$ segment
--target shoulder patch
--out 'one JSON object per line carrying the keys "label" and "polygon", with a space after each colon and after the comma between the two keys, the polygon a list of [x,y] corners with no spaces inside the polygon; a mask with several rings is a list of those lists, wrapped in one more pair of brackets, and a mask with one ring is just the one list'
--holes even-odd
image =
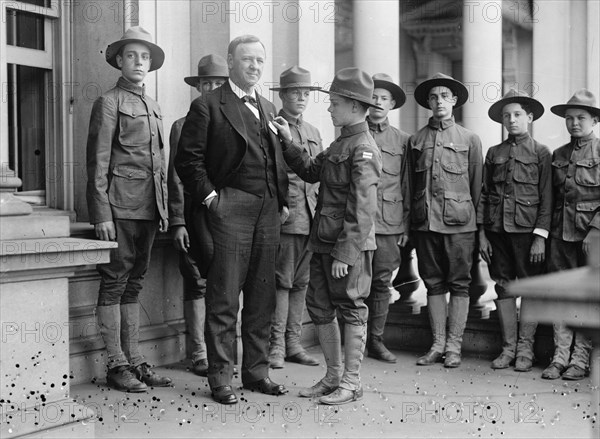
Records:
{"label": "shoulder patch", "polygon": [[362,158],[367,159],[371,159],[373,158],[373,154],[372,152],[364,151],[362,155]]}

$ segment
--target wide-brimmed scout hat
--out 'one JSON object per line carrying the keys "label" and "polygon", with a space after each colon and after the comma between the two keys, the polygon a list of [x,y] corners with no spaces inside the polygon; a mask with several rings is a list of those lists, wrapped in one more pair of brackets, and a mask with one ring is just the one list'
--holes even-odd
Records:
{"label": "wide-brimmed scout hat", "polygon": [[384,73],[378,73],[372,76],[374,83],[374,88],[381,88],[389,91],[395,101],[395,105],[392,109],[399,108],[403,106],[406,100],[406,96],[404,92],[401,87],[394,83],[392,77]]}
{"label": "wide-brimmed scout hat", "polygon": [[565,117],[566,109],[575,108],[583,109],[595,116],[600,117],[600,108],[597,107],[597,102],[596,97],[593,93],[586,89],[583,88],[576,91],[574,95],[568,100],[566,104],[555,105],[551,107],[551,111],[555,114],[561,117]]}
{"label": "wide-brimmed scout hat", "polygon": [[457,101],[453,108],[457,108],[463,105],[468,99],[468,90],[462,83],[449,76],[442,73],[436,73],[433,77],[423,82],[416,87],[414,94],[415,99],[419,105],[425,108],[430,109],[428,101],[430,90],[435,87],[440,86],[449,88],[457,98]]}
{"label": "wide-brimmed scout hat", "polygon": [[140,43],[146,45],[150,49],[151,63],[149,70],[149,72],[159,69],[163,65],[165,56],[163,50],[157,45],[153,43],[151,34],[140,26],[133,26],[126,31],[121,39],[108,45],[105,54],[106,61],[112,66],[118,69],[120,68],[117,64],[116,57],[122,47],[130,43]]}
{"label": "wide-brimmed scout hat", "polygon": [[534,98],[529,97],[525,92],[511,88],[500,100],[491,105],[490,109],[488,110],[488,114],[491,119],[499,123],[502,123],[502,113],[504,106],[513,103],[523,104],[529,106],[533,115],[533,120],[536,120],[543,115],[545,110],[542,104]]}
{"label": "wide-brimmed scout hat", "polygon": [[278,91],[291,88],[306,88],[312,91],[321,89],[322,87],[314,86],[311,81],[311,76],[309,71],[296,65],[282,72],[280,76],[280,83],[278,87],[269,88],[271,89],[269,90]]}
{"label": "wide-brimmed scout hat", "polygon": [[218,55],[209,54],[203,57],[199,60],[197,69],[198,73],[197,76],[193,76],[185,77],[184,80],[187,84],[195,88],[201,79],[209,77],[228,78],[229,74],[227,62],[224,58]]}
{"label": "wide-brimmed scout hat", "polygon": [[321,89],[319,91],[330,94],[334,94],[358,101],[378,109],[383,109],[373,103],[373,97],[374,83],[372,78],[365,72],[355,67],[351,67],[338,70],[328,91]]}

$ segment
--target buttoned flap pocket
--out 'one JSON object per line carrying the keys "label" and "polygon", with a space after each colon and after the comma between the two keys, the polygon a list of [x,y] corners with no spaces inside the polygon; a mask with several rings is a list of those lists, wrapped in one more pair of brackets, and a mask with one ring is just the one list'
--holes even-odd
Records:
{"label": "buttoned flap pocket", "polygon": [[578,231],[585,233],[588,233],[589,225],[593,218],[600,209],[600,200],[595,201],[581,202],[576,204],[575,226]]}
{"label": "buttoned flap pocket", "polygon": [[144,198],[145,182],[149,177],[148,173],[146,170],[129,166],[115,166],[112,171],[112,175],[108,195],[110,203],[117,207],[131,209],[135,209],[141,206],[146,199]]}
{"label": "buttoned flap pocket", "polygon": [[553,181],[553,186],[560,186],[564,183],[568,169],[569,162],[567,161],[556,160],[552,162],[553,176],[552,175]]}
{"label": "buttoned flap pocket", "polygon": [[444,203],[443,220],[446,225],[464,225],[468,224],[472,217],[474,208],[472,202],[471,194],[452,192],[445,192],[444,197]]}
{"label": "buttoned flap pocket", "polygon": [[516,199],[515,208],[515,223],[520,226],[529,228],[534,227],[537,221],[538,212],[539,208],[539,200],[530,200]]}
{"label": "buttoned flap pocket", "polygon": [[323,242],[328,243],[335,243],[343,228],[343,224],[345,215],[345,211],[344,207],[337,207],[333,206],[331,207],[323,207],[321,211],[318,225],[317,234],[318,238]]}
{"label": "buttoned flap pocket", "polygon": [[381,147],[382,155],[382,169],[386,174],[393,175],[398,175],[400,174],[402,159],[403,161],[403,151],[401,146],[384,145]]}
{"label": "buttoned flap pocket", "polygon": [[501,183],[506,180],[507,168],[509,159],[506,157],[495,157],[491,163],[491,167],[492,167],[491,171],[492,181],[496,183]]}
{"label": "buttoned flap pocket", "polygon": [[402,195],[399,193],[390,192],[392,193],[384,193],[383,198],[382,215],[385,222],[390,225],[401,225],[403,218],[403,210]]}
{"label": "buttoned flap pocket", "polygon": [[150,130],[148,122],[148,114],[142,103],[124,102],[119,107],[119,128],[118,139],[120,144],[126,146],[136,146],[147,145],[150,141]]}
{"label": "buttoned flap pocket", "polygon": [[578,185],[585,186],[600,186],[600,158],[595,157],[590,159],[581,160],[576,163],[575,180]]}
{"label": "buttoned flap pocket", "polygon": [[498,215],[501,203],[501,198],[499,194],[495,193],[490,193],[484,196],[483,194],[480,202],[483,206],[483,223],[486,225],[492,224],[495,222]]}
{"label": "buttoned flap pocket", "polygon": [[344,186],[348,185],[350,181],[351,165],[349,158],[349,153],[345,152],[344,153],[332,154],[327,154],[327,166],[323,168],[325,183],[331,186]]}
{"label": "buttoned flap pocket", "polygon": [[454,174],[462,174],[466,172],[468,168],[468,153],[469,147],[467,145],[451,143],[443,145],[441,165],[445,171]]}
{"label": "buttoned flap pocket", "polygon": [[433,146],[427,146],[427,145],[421,149],[419,148],[413,148],[415,160],[415,165],[414,169],[416,173],[425,172],[432,167],[433,159]]}
{"label": "buttoned flap pocket", "polygon": [[318,145],[320,145],[318,139],[308,137],[307,139],[309,150],[311,154],[313,157],[317,155],[322,152],[322,148]]}
{"label": "buttoned flap pocket", "polygon": [[427,209],[425,193],[426,195],[426,189],[422,189],[424,190],[416,191],[411,204],[411,219],[413,223],[420,223],[426,220],[427,216]]}
{"label": "buttoned flap pocket", "polygon": [[515,166],[513,176],[514,180],[521,183],[532,184],[538,184],[539,182],[538,161],[537,157],[525,157],[515,156]]}

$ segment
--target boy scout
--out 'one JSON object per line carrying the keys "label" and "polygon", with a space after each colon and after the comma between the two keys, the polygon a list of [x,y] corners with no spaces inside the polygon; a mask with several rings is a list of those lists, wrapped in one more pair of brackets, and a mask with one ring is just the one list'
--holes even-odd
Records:
{"label": "boy scout", "polygon": [[[464,85],[449,76],[439,73],[417,86],[414,97],[419,105],[432,110],[433,114],[427,125],[412,136],[409,142],[412,155],[413,179],[413,198],[411,206],[411,223],[417,252],[419,272],[427,289],[428,307],[434,343],[428,353],[417,360],[417,365],[430,365],[440,361],[445,352],[444,367],[458,367],[461,362],[461,346],[468,313],[470,276],[476,237],[476,208],[481,194],[482,162],[481,141],[476,134],[456,124],[454,120],[453,109],[461,106],[468,100],[468,91]],[[446,291],[450,291],[449,308],[446,298]],[[449,323],[448,335],[446,335],[446,319]]]}
{"label": "boy scout", "polygon": [[[310,229],[316,205],[316,194],[318,190],[318,184],[306,183],[288,168],[289,189],[288,202],[288,218],[282,225],[276,265],[277,286],[276,307],[272,317],[269,354],[270,367],[275,368],[283,368],[284,360],[305,365],[316,366],[320,363],[307,353],[301,344],[302,320],[309,277],[309,263],[311,255],[307,248]],[[305,121],[302,116],[308,103],[311,91],[321,89],[312,85],[309,71],[298,66],[293,66],[280,74],[280,86],[270,89],[279,92],[283,107],[278,114],[289,123],[293,141],[304,148],[310,156],[315,157],[323,150],[321,137],[317,128]]]}
{"label": "boy scout", "polygon": [[[565,119],[567,129],[571,137],[571,141],[555,150],[552,157],[554,200],[548,269],[552,272],[584,266],[586,257],[591,252],[590,243],[600,235],[600,141],[592,131],[600,120],[600,112],[595,95],[586,89],[580,89],[564,104],[551,107],[553,113]],[[591,342],[586,336],[576,330],[575,334],[560,321],[554,324],[555,351],[551,364],[543,372],[542,377],[546,379],[558,379],[561,375],[564,380],[580,380],[589,374]],[[574,337],[575,339],[573,350],[569,361],[570,348]]]}
{"label": "boy scout", "polygon": [[406,151],[409,135],[391,126],[387,115],[391,110],[400,108],[406,101],[405,92],[395,84],[390,76],[384,73],[378,73],[373,76],[374,85],[373,102],[383,109],[371,107],[367,119],[369,129],[382,155],[382,172],[377,192],[378,203],[376,217],[376,249],[373,254],[372,279],[370,294],[365,301],[369,309],[368,322],[367,348],[369,357],[394,364],[397,358],[384,346],[383,337],[389,307],[391,278],[393,271],[400,266],[400,246],[404,247],[409,239],[410,215],[409,169]]}
{"label": "boy scout", "polygon": [[159,105],[146,95],[143,82],[147,73],[162,67],[165,52],[152,42],[151,35],[141,27],[136,26],[127,30],[121,39],[109,45],[106,51],[106,61],[114,67],[120,69],[122,74],[115,87],[96,100],[92,110],[87,145],[87,201],[91,223],[99,240],[116,240],[118,248],[111,251],[110,263],[97,266],[101,278],[97,310],[99,330],[107,348],[108,365],[107,385],[118,390],[142,393],[149,386],[168,386],[171,382],[170,378],[158,376],[145,361],[139,350],[139,331],[140,321],[138,296],[142,288],[142,280],[148,266],[154,237],[158,228],[162,233],[168,229],[167,208],[167,192],[161,116]]}
{"label": "boy scout", "polygon": [[[169,195],[169,218],[170,226],[173,232],[173,242],[175,247],[179,252],[179,268],[184,282],[184,314],[188,333],[190,338],[192,366],[191,371],[199,376],[207,376],[208,364],[204,336],[206,279],[202,277],[201,272],[205,272],[206,267],[198,268],[198,259],[202,265],[207,262],[198,257],[198,252],[211,241],[202,231],[202,221],[205,221],[203,206],[193,209],[190,195],[184,191],[183,186],[174,168],[174,160],[176,155],[182,127],[185,121],[185,116],[173,123],[170,135],[170,155],[167,180]],[[200,94],[209,92],[221,86],[228,79],[228,70],[226,60],[217,55],[208,55],[201,58],[198,64],[198,76],[185,77],[184,81],[189,85],[196,88]]]}
{"label": "boy scout", "polygon": [[[336,73],[330,89],[330,103],[329,110],[334,126],[341,128],[341,136],[314,159],[301,147],[293,144],[286,120],[279,116],[274,122],[283,140],[284,156],[290,167],[304,180],[310,182],[321,181],[316,212],[308,247],[313,253],[310,264],[310,279],[307,297],[307,309],[314,323],[327,366],[326,376],[311,387],[300,390],[300,397],[320,397],[319,402],[323,404],[345,404],[362,398],[363,392],[360,379],[360,369],[365,344],[368,309],[364,302],[369,293],[373,251],[375,247],[375,215],[377,208],[377,186],[381,172],[381,155],[368,129],[366,118],[368,108],[372,107],[373,79],[358,68],[345,68]],[[336,316],[338,310],[344,318],[344,365],[342,369],[341,335]]]}
{"label": "boy scout", "polygon": [[[532,369],[534,336],[537,323],[520,321],[518,343],[517,338],[517,317],[516,298],[506,295],[506,285],[513,280],[539,274],[543,271],[545,256],[545,242],[550,230],[552,202],[551,175],[551,155],[549,149],[532,139],[528,131],[529,124],[541,117],[544,112],[543,105],[523,92],[512,89],[490,107],[488,114],[491,119],[502,124],[509,134],[504,142],[489,149],[485,161],[483,172],[483,190],[478,208],[479,242],[481,256],[487,262],[490,274],[495,283],[495,289],[498,297],[495,302],[501,327],[503,350],[490,366],[495,369],[506,369],[516,357],[515,371],[525,372]],[[526,306],[526,299],[521,299],[521,310]]]}

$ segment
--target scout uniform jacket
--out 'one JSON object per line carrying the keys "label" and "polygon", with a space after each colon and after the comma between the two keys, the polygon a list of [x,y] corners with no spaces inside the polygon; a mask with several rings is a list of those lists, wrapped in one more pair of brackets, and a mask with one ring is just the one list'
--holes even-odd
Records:
{"label": "scout uniform jacket", "polygon": [[478,209],[477,224],[483,224],[485,229],[495,232],[522,233],[531,233],[537,228],[550,232],[552,201],[552,189],[551,154],[548,148],[532,139],[528,132],[518,136],[510,136],[501,144],[491,147],[487,153],[483,171],[483,189]]}
{"label": "scout uniform jacket", "polygon": [[412,156],[413,172],[413,199],[411,207],[411,215],[412,229],[418,231],[429,231],[447,234],[471,232],[476,231],[476,208],[481,194],[482,174],[482,156],[481,141],[475,133],[456,124],[453,118],[437,121],[430,117],[428,125],[413,135],[409,141]]}
{"label": "scout uniform jacket", "polygon": [[[289,216],[281,228],[281,233],[294,234],[309,235],[312,221],[314,216],[317,202],[317,194],[319,185],[305,182],[299,177],[288,167],[287,170],[289,183],[288,188],[288,200]],[[303,120],[302,115],[297,118],[293,118],[284,111],[280,110],[279,115],[283,117],[288,121],[293,140],[297,144],[303,148],[309,153],[311,157],[316,157],[323,149],[320,134],[316,127]]]}
{"label": "scout uniform jacket", "polygon": [[378,124],[372,122],[367,118],[369,129],[382,155],[382,172],[377,192],[378,204],[376,220],[376,234],[390,235],[395,234],[402,234],[409,231],[410,226],[410,163],[406,154],[408,141],[410,137],[407,133],[401,131],[390,125],[388,119]]}
{"label": "scout uniform jacket", "polygon": [[321,182],[315,217],[309,240],[308,249],[315,253],[328,253],[334,258],[351,266],[355,265],[362,251],[376,250],[375,233],[375,216],[377,208],[377,186],[381,173],[381,154],[368,130],[366,121],[341,128],[341,134],[329,147],[315,158],[311,158],[305,150],[293,143],[286,148],[284,156],[289,166],[306,182]]}
{"label": "scout uniform jacket", "polygon": [[165,161],[163,145],[162,117],[158,104],[145,94],[145,89],[132,83],[121,77],[115,87],[96,100],[92,110],[87,145],[87,200],[91,225],[116,219],[155,220],[157,211],[162,219],[167,219],[167,191]]}
{"label": "scout uniform jacket", "polygon": [[571,242],[578,242],[584,240],[590,228],[600,229],[600,141],[592,132],[589,136],[577,139],[573,138],[571,143],[562,146],[554,151],[552,161],[554,196],[554,208],[552,218],[552,224],[551,237]]}

